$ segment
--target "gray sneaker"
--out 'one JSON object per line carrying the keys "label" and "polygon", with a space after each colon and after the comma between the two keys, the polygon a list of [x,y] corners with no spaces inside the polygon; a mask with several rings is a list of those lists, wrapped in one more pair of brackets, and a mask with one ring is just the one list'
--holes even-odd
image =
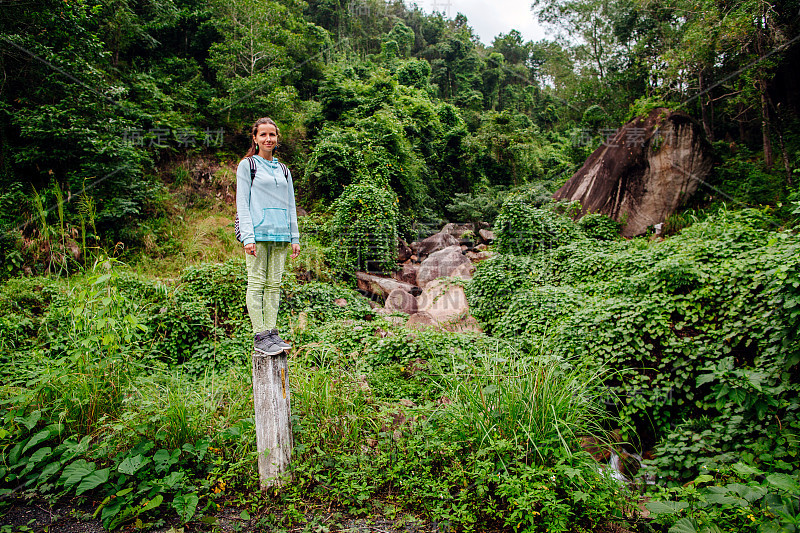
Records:
{"label": "gray sneaker", "polygon": [[271,337],[273,341],[276,345],[281,347],[284,350],[288,350],[292,348],[291,344],[288,343],[281,338],[278,333],[278,329],[273,329],[267,332]]}
{"label": "gray sneaker", "polygon": [[283,352],[284,348],[277,344],[270,331],[264,331],[255,335],[254,342],[254,350],[259,353],[272,356],[273,355],[277,355]]}

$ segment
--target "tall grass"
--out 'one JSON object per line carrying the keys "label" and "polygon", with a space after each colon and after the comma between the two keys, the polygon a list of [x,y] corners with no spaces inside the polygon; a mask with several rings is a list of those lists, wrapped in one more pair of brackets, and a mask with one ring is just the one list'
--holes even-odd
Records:
{"label": "tall grass", "polygon": [[107,415],[115,416],[121,408],[123,397],[135,373],[132,354],[135,337],[144,331],[137,318],[137,304],[118,294],[115,281],[116,275],[112,260],[99,260],[87,276],[71,280],[72,287],[65,296],[66,305],[53,317],[51,325],[53,339],[47,352],[47,364],[32,383],[36,385],[35,394],[43,407],[50,406],[67,428],[77,433],[88,434],[96,428],[99,420]]}
{"label": "tall grass", "polygon": [[608,442],[605,423],[609,418],[604,409],[603,399],[607,394],[602,382],[608,378],[603,370],[593,370],[587,367],[565,365],[559,361],[495,356],[486,354],[480,357],[474,366],[459,374],[444,375],[439,382],[449,403],[438,415],[458,427],[465,440],[472,440],[476,450],[487,448],[498,449],[509,443],[523,452],[527,462],[546,463],[553,448],[562,448],[567,455],[578,448],[580,438],[590,436],[599,442]]}
{"label": "tall grass", "polygon": [[353,375],[343,369],[333,365],[309,368],[299,364],[293,367],[291,375],[293,413],[301,418],[303,427],[301,433],[308,437],[303,439],[308,442],[323,443],[330,451],[355,446],[363,442],[366,433],[374,433],[378,427],[375,409],[371,402],[365,382],[361,382]]}

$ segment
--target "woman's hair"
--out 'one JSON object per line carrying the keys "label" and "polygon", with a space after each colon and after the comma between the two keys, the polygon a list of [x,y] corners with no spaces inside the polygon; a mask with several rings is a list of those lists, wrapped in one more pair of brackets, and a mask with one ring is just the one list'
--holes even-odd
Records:
{"label": "woman's hair", "polygon": [[[257,120],[252,126],[250,139],[251,141],[251,145],[245,156],[245,157],[249,157],[257,154],[257,145],[253,139],[256,135],[258,131],[258,127],[263,124],[270,124],[274,126],[279,140],[280,138],[280,132],[278,127],[274,120],[268,117],[262,117]],[[277,142],[273,151],[278,147]]]}

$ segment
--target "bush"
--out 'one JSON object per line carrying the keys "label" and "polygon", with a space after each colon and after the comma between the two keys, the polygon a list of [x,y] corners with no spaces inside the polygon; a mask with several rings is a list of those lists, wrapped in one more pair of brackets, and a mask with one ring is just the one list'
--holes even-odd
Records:
{"label": "bush", "polygon": [[619,238],[622,225],[606,215],[598,213],[588,213],[580,218],[577,225],[582,229],[585,235],[596,240],[615,240]]}
{"label": "bush", "polygon": [[498,251],[518,255],[530,255],[555,248],[581,238],[580,232],[576,223],[567,216],[558,214],[550,207],[538,208],[519,200],[516,196],[510,195],[505,201],[496,221],[496,241]]}
{"label": "bush", "polygon": [[330,225],[332,245],[336,255],[333,260],[338,271],[350,273],[361,271],[385,273],[395,271],[396,267],[398,203],[397,196],[389,189],[383,188],[367,183],[360,183],[347,186],[342,194],[333,204],[334,215]]}

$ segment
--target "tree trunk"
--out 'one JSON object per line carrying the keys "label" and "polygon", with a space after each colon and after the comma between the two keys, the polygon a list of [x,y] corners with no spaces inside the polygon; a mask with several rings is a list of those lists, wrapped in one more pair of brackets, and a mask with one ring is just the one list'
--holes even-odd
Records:
{"label": "tree trunk", "polygon": [[771,168],[773,164],[773,156],[770,135],[769,112],[768,106],[766,82],[762,78],[757,81],[761,102],[762,128],[762,138],[764,161],[766,167]]}
{"label": "tree trunk", "polygon": [[276,356],[267,356],[254,353],[252,358],[253,362],[253,382],[255,417],[258,458],[258,467],[261,489],[265,490],[272,486],[279,486],[291,480],[291,476],[286,474],[290,463],[293,445],[287,356],[284,352]]}
{"label": "tree trunk", "polygon": [[710,101],[710,95],[706,94],[703,94],[706,89],[707,85],[705,81],[705,75],[704,70],[701,70],[699,74],[699,89],[701,94],[700,99],[701,113],[703,126],[707,139],[712,143],[714,139],[712,119],[709,112]]}

